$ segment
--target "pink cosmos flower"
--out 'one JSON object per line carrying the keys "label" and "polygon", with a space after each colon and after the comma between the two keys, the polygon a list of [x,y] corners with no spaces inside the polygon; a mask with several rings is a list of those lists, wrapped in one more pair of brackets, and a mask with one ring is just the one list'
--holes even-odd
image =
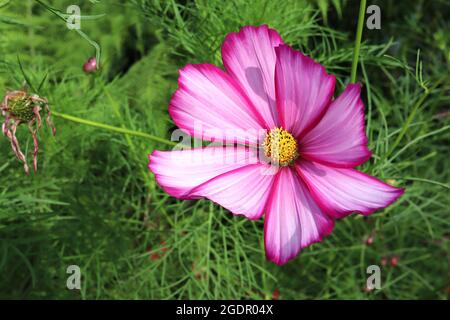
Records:
{"label": "pink cosmos flower", "polygon": [[356,212],[367,215],[394,202],[404,191],[354,169],[370,158],[364,126],[364,105],[360,98],[360,84],[349,84],[341,95],[334,99],[335,77],[327,73],[324,67],[301,53],[285,45],[277,32],[264,25],[258,27],[248,26],[227,36],[222,46],[222,57],[225,71],[211,64],[188,65],[180,70],[179,85],[170,102],[169,112],[176,125],[190,135],[204,140],[229,143],[229,130],[234,130],[232,147],[211,147],[169,151],[154,151],[150,156],[149,168],[155,175],[157,182],[168,194],[181,199],[208,198],[234,213],[258,220],[265,213],[264,237],[267,258],[280,265],[295,257],[301,249],[321,240],[332,232],[335,220]]}

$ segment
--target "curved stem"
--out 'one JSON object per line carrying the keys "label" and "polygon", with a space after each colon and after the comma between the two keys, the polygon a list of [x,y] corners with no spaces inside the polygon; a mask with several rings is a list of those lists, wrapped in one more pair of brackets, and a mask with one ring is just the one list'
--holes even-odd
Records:
{"label": "curved stem", "polygon": [[355,83],[356,81],[356,77],[358,62],[359,55],[363,29],[366,6],[366,0],[361,0],[358,20],[356,36],[355,43],[353,59],[351,73],[351,83]]}
{"label": "curved stem", "polygon": [[163,143],[168,145],[175,146],[176,144],[175,142],[171,141],[149,134],[142,132],[114,126],[93,121],[80,118],[70,115],[54,111],[52,111],[51,114],[56,117],[57,117],[74,122],[83,124],[116,132],[140,137],[146,138],[153,141]]}
{"label": "curved stem", "polygon": [[411,125],[411,124],[415,117],[415,114],[425,101],[427,97],[431,94],[432,91],[439,87],[444,78],[440,78],[431,88],[426,88],[425,91],[419,99],[414,105],[411,112],[403,125],[402,129],[400,133],[397,137],[395,141],[388,150],[389,151],[385,154],[385,158],[388,158],[399,144],[407,132]]}

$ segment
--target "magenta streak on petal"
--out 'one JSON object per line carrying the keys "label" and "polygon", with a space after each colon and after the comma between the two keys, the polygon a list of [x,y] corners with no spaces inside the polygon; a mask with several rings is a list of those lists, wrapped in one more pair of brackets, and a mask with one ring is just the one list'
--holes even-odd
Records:
{"label": "magenta streak on petal", "polygon": [[296,170],[308,187],[312,195],[321,208],[333,217],[338,218],[342,218],[354,212],[358,212],[364,215],[368,215],[391,204],[395,201],[404,193],[404,189],[396,188],[389,185],[373,177],[366,174],[350,168],[339,168],[329,167],[318,163],[314,163],[306,160],[301,160],[296,166]]}
{"label": "magenta streak on petal", "polygon": [[188,150],[162,151],[155,150],[149,157],[149,168],[155,175],[158,182],[165,191],[171,195],[178,198],[185,198],[189,199],[191,190],[203,183],[221,174],[246,165],[258,163],[258,159],[255,150],[244,147],[227,148],[219,147],[207,147]]}
{"label": "magenta streak on petal", "polygon": [[364,105],[360,98],[360,90],[361,88],[359,84],[350,84],[340,96],[331,103],[326,113],[318,124],[302,138],[301,143],[300,156],[307,159],[327,165],[336,167],[349,168],[357,166],[365,162],[371,157],[371,153],[367,146],[368,141],[365,133],[364,122]]}
{"label": "magenta streak on petal", "polygon": [[283,43],[282,39],[277,32],[266,25],[263,25],[258,27],[250,26],[243,27],[239,32],[228,34],[222,45],[222,57],[223,63],[228,73],[237,80],[264,120],[264,125],[265,129],[270,129],[278,126],[275,91],[274,77],[276,57],[274,48]]}
{"label": "magenta streak on petal", "polygon": [[323,212],[317,205],[311,196],[306,186],[293,169],[285,167],[280,170],[272,187],[272,190],[265,209],[266,212],[264,230],[266,253],[267,258],[279,265],[286,263],[297,255],[301,249],[314,243],[320,241],[326,236],[330,234],[334,225],[333,219]]}
{"label": "magenta streak on petal", "polygon": [[264,174],[265,170],[268,165],[258,163],[244,166],[222,174],[216,177],[211,179],[195,188],[190,192],[190,196],[194,198],[199,197],[205,197],[222,206],[236,215],[243,215],[252,220],[258,219],[262,216],[266,202],[274,180],[275,175],[268,175]]}
{"label": "magenta streak on petal", "polygon": [[[259,144],[259,132],[263,127],[263,121],[248,98],[233,78],[217,67],[209,64],[200,64],[198,65],[188,65],[180,70],[180,75],[178,81],[179,87],[172,97],[169,107],[169,112],[176,125],[181,129],[191,135],[205,140],[226,141],[224,134],[230,129],[234,139],[237,143],[248,144]],[[201,132],[196,132],[197,126],[201,125]]]}
{"label": "magenta streak on petal", "polygon": [[286,45],[281,45],[275,49],[277,57],[275,71],[275,83],[277,108],[280,120],[280,124],[301,142],[303,136],[317,124],[325,113],[330,103],[334,90],[336,80],[334,76],[327,73],[324,67],[308,57]]}
{"label": "magenta streak on petal", "polygon": [[209,147],[205,148],[179,151],[155,151],[149,157],[149,168],[154,174],[159,185],[170,195],[182,199],[195,199],[206,197],[226,208],[235,214],[244,215],[250,219],[258,219],[262,215],[268,194],[273,181],[274,175],[265,175],[264,169],[268,166],[258,161],[256,151],[245,147],[226,148],[218,147]]}

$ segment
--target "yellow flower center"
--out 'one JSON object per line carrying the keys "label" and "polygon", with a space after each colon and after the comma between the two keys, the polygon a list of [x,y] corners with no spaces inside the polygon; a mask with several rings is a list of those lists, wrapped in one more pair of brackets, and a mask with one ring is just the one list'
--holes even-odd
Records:
{"label": "yellow flower center", "polygon": [[287,166],[293,163],[298,157],[298,147],[296,139],[293,137],[291,133],[280,127],[271,129],[266,135],[263,142],[263,148],[266,156],[271,159],[271,163],[275,165]]}

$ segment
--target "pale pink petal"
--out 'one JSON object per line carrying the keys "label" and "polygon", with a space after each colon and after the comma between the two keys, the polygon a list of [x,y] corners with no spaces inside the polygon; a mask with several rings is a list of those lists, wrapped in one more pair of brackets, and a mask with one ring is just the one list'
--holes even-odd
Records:
{"label": "pale pink petal", "polygon": [[209,180],[222,174],[244,166],[250,164],[258,163],[257,155],[254,150],[244,147],[207,147],[185,150],[163,151],[155,150],[149,157],[149,168],[154,174],[159,185],[170,195],[179,198],[191,198],[190,194],[191,190]]}
{"label": "pale pink petal", "polygon": [[260,164],[254,164],[242,167],[218,176],[195,188],[191,193],[193,197],[205,197],[217,203],[237,215],[244,215],[250,219],[259,219],[262,215],[275,176],[274,172],[269,169],[268,165]]}
{"label": "pale pink petal", "polygon": [[232,33],[228,34],[222,46],[222,57],[224,65],[228,73],[232,75],[238,81],[265,121],[266,129],[272,128],[278,125],[275,98],[275,93],[274,76],[276,57],[274,48],[283,43],[281,38],[276,31],[267,27],[267,25],[263,25],[258,27],[250,26],[243,27],[238,33]]}
{"label": "pale pink petal", "polygon": [[195,199],[206,197],[236,214],[242,214],[251,219],[258,219],[262,214],[271,185],[275,175],[267,169],[268,165],[260,163],[255,150],[244,147],[208,147],[198,149],[171,151],[154,151],[150,157],[149,169],[154,173],[159,185],[171,196],[184,199]]}
{"label": "pale pink petal", "polygon": [[267,258],[279,265],[282,265],[297,255],[301,249],[314,243],[322,240],[323,237],[330,234],[333,228],[334,224],[333,220],[320,209],[311,196],[306,186],[293,169],[284,166],[279,172],[272,188],[271,195],[267,203],[265,221],[265,228],[264,232],[266,252]]}
{"label": "pale pink petal", "polygon": [[277,57],[275,71],[275,83],[277,107],[281,126],[298,138],[300,138],[317,124],[326,111],[333,94],[336,80],[334,76],[327,73],[324,67],[308,57],[286,45],[281,45],[275,49]]}
{"label": "pale pink petal", "polygon": [[179,87],[172,97],[169,108],[169,112],[176,125],[181,129],[193,136],[206,140],[225,141],[225,136],[236,138],[235,141],[239,143],[258,143],[259,130],[263,127],[262,122],[250,101],[234,79],[217,67],[209,64],[201,64],[197,65],[188,65],[180,70],[180,75],[178,81]]}
{"label": "pale pink petal", "polygon": [[328,165],[339,167],[354,167],[363,163],[369,159],[371,154],[367,147],[367,139],[364,127],[364,106],[361,100],[360,95],[361,88],[359,84],[350,84],[340,96],[332,102],[319,124],[306,134],[301,141],[301,157]]}
{"label": "pale pink petal", "polygon": [[306,183],[314,198],[321,207],[326,212],[336,218],[341,218],[351,213],[358,212],[367,215],[379,209],[386,207],[392,203],[403,194],[404,189],[396,188],[389,185],[371,176],[350,168],[335,168],[312,162],[305,160],[301,160],[296,166],[297,171]]}

